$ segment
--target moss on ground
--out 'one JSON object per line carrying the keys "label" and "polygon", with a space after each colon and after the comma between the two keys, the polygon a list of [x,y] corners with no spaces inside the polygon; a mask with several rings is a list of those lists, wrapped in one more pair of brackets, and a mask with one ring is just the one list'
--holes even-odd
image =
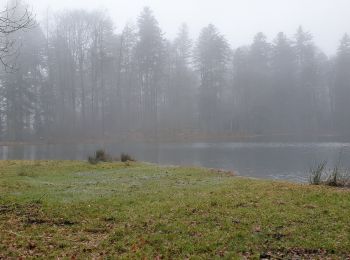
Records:
{"label": "moss on ground", "polygon": [[22,256],[33,258],[45,258],[52,257],[84,259],[88,258],[155,259],[173,259],[258,258],[262,257],[281,258],[343,258],[350,257],[350,190],[234,177],[224,172],[198,168],[174,167],[165,167],[140,163],[106,163],[95,165],[77,161],[0,161],[0,258],[16,258]]}

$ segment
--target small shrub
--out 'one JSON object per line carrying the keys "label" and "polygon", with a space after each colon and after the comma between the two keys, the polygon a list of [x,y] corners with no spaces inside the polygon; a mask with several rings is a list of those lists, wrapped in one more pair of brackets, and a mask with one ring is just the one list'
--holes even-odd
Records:
{"label": "small shrub", "polygon": [[339,166],[335,166],[333,169],[333,170],[329,176],[326,181],[326,185],[330,186],[334,186],[336,187],[341,185],[339,185],[340,175],[340,171],[338,167]]}
{"label": "small shrub", "polygon": [[97,161],[103,162],[107,162],[111,160],[110,159],[111,157],[104,151],[106,150],[97,150],[95,153],[95,157]]}
{"label": "small shrub", "polygon": [[326,181],[325,184],[329,186],[340,187],[350,187],[350,176],[348,171],[340,168],[339,167],[335,167]]}
{"label": "small shrub", "polygon": [[91,164],[96,164],[100,162],[107,162],[111,161],[111,157],[107,152],[106,154],[105,150],[100,149],[95,152],[94,156],[89,156],[88,158],[88,162]]}
{"label": "small shrub", "polygon": [[135,161],[136,160],[129,155],[130,154],[122,153],[120,157],[121,162]]}
{"label": "small shrub", "polygon": [[313,185],[324,185],[336,187],[350,187],[350,176],[349,172],[345,169],[343,169],[339,166],[339,162],[333,169],[329,170],[326,170],[326,165],[327,163],[325,161],[321,163],[310,169],[310,172],[309,183]]}
{"label": "small shrub", "polygon": [[311,167],[310,172],[309,183],[313,185],[320,185],[322,182],[322,178],[325,168],[328,162],[324,161],[322,163],[318,164],[312,168]]}
{"label": "small shrub", "polygon": [[98,163],[98,162],[94,156],[90,156],[89,155],[88,160],[89,163],[94,165]]}

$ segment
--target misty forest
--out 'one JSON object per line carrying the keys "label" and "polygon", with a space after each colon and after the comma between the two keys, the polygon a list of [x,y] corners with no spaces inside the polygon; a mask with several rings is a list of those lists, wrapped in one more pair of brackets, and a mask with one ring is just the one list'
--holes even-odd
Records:
{"label": "misty forest", "polygon": [[215,25],[210,24],[201,30],[198,39],[190,39],[190,25],[180,25],[176,39],[166,39],[162,30],[150,8],[146,7],[140,13],[135,24],[129,23],[118,31],[106,12],[98,11],[72,10],[47,15],[40,24],[36,22],[31,28],[17,31],[10,35],[18,48],[18,54],[1,57],[6,66],[2,66],[0,90],[0,141],[16,141],[73,138],[104,138],[124,135],[154,137],[201,133],[205,134],[262,135],[327,135],[346,136],[350,130],[350,38],[346,33],[341,40],[335,56],[327,56],[315,43],[311,32],[301,26],[290,37],[281,31],[269,42],[263,32],[256,33],[250,44],[233,49]]}
{"label": "misty forest", "polygon": [[[20,0],[0,2],[0,51],[0,259],[290,259],[350,259],[350,41],[349,30],[350,0],[291,1],[269,0],[190,0],[165,1],[153,0],[27,0],[28,5]],[[100,3],[109,10],[98,9]]]}

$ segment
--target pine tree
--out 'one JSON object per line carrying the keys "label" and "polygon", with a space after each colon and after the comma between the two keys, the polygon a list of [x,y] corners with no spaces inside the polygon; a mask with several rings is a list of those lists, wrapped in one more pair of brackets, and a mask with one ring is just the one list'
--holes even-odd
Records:
{"label": "pine tree", "polygon": [[189,36],[188,28],[186,24],[182,24],[180,28],[178,34],[173,43],[170,43],[168,64],[169,63],[170,70],[168,89],[166,95],[167,106],[165,118],[167,118],[169,122],[169,127],[174,130],[189,128],[194,119],[193,111],[195,110],[194,104],[195,96],[194,89],[195,83],[194,72],[191,67],[192,49],[192,42]]}
{"label": "pine tree", "polygon": [[299,27],[295,36],[295,42],[294,46],[296,55],[297,68],[296,77],[296,99],[295,101],[297,110],[299,130],[303,132],[308,131],[314,132],[317,127],[316,109],[317,107],[317,92],[321,90],[317,89],[318,84],[318,72],[316,56],[317,54],[316,49],[312,41],[312,36],[309,32],[305,32],[301,27]]}
{"label": "pine tree", "polygon": [[200,121],[202,125],[201,128],[205,131],[212,131],[220,129],[221,122],[220,121],[220,107],[221,93],[227,82],[227,66],[230,52],[229,50],[229,46],[224,36],[220,34],[214,25],[210,24],[201,31],[197,44],[195,52],[195,63],[200,75],[200,92],[199,109]]}
{"label": "pine tree", "polygon": [[334,105],[333,115],[335,122],[336,130],[341,134],[348,134],[350,130],[350,104],[349,100],[350,94],[350,38],[346,33],[341,40],[340,45],[338,49],[336,60],[335,75],[335,81],[333,91],[333,107]]}
{"label": "pine tree", "polygon": [[138,19],[138,42],[136,48],[136,57],[138,66],[139,80],[142,95],[141,100],[143,129],[157,136],[158,120],[158,97],[160,94],[160,84],[163,76],[164,46],[164,41],[161,30],[150,8],[145,7]]}
{"label": "pine tree", "polygon": [[248,77],[250,78],[249,92],[250,96],[249,102],[250,108],[247,120],[251,120],[249,124],[252,132],[259,134],[263,133],[268,129],[271,122],[269,116],[271,112],[270,104],[268,100],[271,94],[271,66],[270,62],[271,56],[271,45],[267,42],[266,37],[263,33],[258,33],[254,38],[252,45],[250,46],[249,61],[249,73]]}
{"label": "pine tree", "polygon": [[280,32],[275,39],[272,52],[272,84],[273,88],[272,105],[272,128],[277,132],[291,133],[295,130],[297,126],[296,97],[296,91],[295,87],[296,83],[296,62],[295,53],[290,41],[284,33]]}

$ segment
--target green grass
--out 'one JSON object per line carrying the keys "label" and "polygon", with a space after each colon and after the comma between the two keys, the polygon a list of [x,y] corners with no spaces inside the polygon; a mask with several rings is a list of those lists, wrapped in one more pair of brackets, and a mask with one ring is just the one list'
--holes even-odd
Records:
{"label": "green grass", "polygon": [[138,163],[103,163],[96,165],[74,161],[0,161],[0,258],[16,258],[22,256],[33,258],[74,258],[83,259],[90,258],[153,259],[173,259],[258,258],[262,256],[286,258],[290,257],[321,258],[329,257],[343,259],[350,254],[350,191],[345,189],[249,179],[232,176],[224,172],[197,168],[167,167]]}

